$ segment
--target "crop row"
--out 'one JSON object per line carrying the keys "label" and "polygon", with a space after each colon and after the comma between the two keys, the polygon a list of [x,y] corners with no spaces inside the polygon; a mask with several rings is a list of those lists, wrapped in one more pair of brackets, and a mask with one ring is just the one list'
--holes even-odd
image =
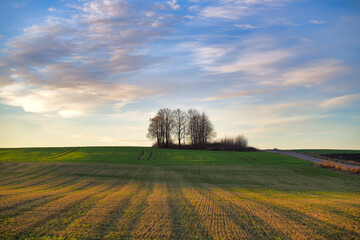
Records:
{"label": "crop row", "polygon": [[[319,239],[356,239],[360,234],[359,224],[360,208],[358,193],[345,193],[287,192],[245,189],[238,185],[210,184],[197,179],[190,181],[189,172],[175,171],[168,168],[141,166],[120,166],[116,168],[105,165],[47,164],[30,164],[18,163],[21,167],[8,163],[2,165],[0,179],[0,239],[37,239],[42,237],[96,239],[190,239],[194,238],[203,239]],[[124,178],[122,174],[128,176],[130,171],[132,177]],[[151,174],[152,180],[147,180]],[[205,170],[200,173],[207,174]]]}

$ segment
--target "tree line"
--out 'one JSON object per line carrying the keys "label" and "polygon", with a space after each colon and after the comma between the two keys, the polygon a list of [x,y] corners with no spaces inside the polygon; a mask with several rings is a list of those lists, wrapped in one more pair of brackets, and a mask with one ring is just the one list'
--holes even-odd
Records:
{"label": "tree line", "polygon": [[168,108],[163,108],[158,110],[156,116],[149,119],[150,123],[149,124],[147,137],[151,139],[156,139],[156,143],[158,147],[165,146],[167,147],[173,144],[174,139],[179,147],[186,144],[195,145],[207,145],[216,135],[214,126],[205,112],[200,113],[197,109],[190,109],[186,111],[179,109],[172,110]]}

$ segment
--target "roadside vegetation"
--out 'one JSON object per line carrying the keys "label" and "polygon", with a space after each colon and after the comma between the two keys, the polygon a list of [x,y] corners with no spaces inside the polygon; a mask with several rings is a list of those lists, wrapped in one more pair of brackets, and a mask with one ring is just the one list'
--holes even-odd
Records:
{"label": "roadside vegetation", "polygon": [[357,239],[360,234],[359,218],[360,206],[360,177],[315,167],[312,163],[283,155],[261,152],[246,152],[204,151],[144,148],[137,147],[82,147],[78,148],[42,148],[0,149],[0,239]]}
{"label": "roadside vegetation", "polygon": [[360,176],[360,167],[358,166],[345,166],[341,164],[331,161],[324,161],[319,164],[320,167],[325,168],[335,169],[340,171],[347,172],[353,174],[359,174]]}
{"label": "roadside vegetation", "polygon": [[293,151],[305,154],[322,159],[323,159],[325,163],[332,161],[359,166],[360,166],[360,150],[339,150],[319,149],[307,149],[305,150],[293,150]]}

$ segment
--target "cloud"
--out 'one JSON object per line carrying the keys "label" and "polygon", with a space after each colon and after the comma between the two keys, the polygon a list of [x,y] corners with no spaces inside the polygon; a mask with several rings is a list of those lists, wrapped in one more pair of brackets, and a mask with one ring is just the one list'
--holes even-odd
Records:
{"label": "cloud", "polygon": [[283,3],[288,2],[287,0],[227,0],[223,1],[219,1],[218,4],[210,5],[201,10],[200,15],[201,16],[209,18],[221,18],[230,20],[248,16],[256,13],[262,10],[265,6],[269,6],[276,7],[282,6]]}
{"label": "cloud", "polygon": [[253,14],[254,12],[253,10],[245,6],[234,6],[228,5],[230,6],[225,5],[227,6],[213,6],[207,7],[201,11],[200,15],[204,17],[211,18],[215,18],[234,19],[238,19],[239,17],[246,16]]}
{"label": "cloud", "polygon": [[345,95],[329,99],[324,101],[320,103],[320,106],[326,108],[332,108],[341,106],[346,105],[350,102],[355,101],[360,99],[360,94],[347,94],[349,95]]}
{"label": "cloud", "polygon": [[256,89],[252,90],[243,90],[234,92],[230,92],[226,94],[219,95],[211,97],[205,98],[201,101],[209,101],[220,100],[230,98],[240,97],[247,96],[261,95],[267,93],[276,91],[279,89]]}
{"label": "cloud", "polygon": [[201,8],[197,5],[192,5],[194,6],[190,6],[189,9],[190,12],[195,12],[199,10]]}
{"label": "cloud", "polygon": [[55,8],[51,7],[47,9],[49,10],[47,11],[51,12],[55,12],[57,10]]}
{"label": "cloud", "polygon": [[219,59],[220,59],[226,55],[230,50],[229,48],[226,48],[222,46],[200,46],[196,44],[185,44],[181,46],[184,48],[191,47],[193,52],[194,62],[199,65],[206,66],[207,66],[214,63]]}
{"label": "cloud", "polygon": [[29,3],[22,3],[16,2],[18,3],[14,3],[11,5],[15,8],[20,8],[25,6]]}
{"label": "cloud", "polygon": [[29,86],[23,83],[14,83],[1,88],[0,93],[1,102],[8,105],[23,107],[24,111],[43,114],[49,114],[56,113],[61,116],[68,118],[86,115],[97,111],[101,108],[111,103],[115,104],[118,108],[131,102],[148,96],[153,93],[153,91],[144,89],[138,86],[119,83],[112,83],[114,84],[97,82],[89,83],[62,86],[46,85],[43,84],[41,88]]}
{"label": "cloud", "polygon": [[233,26],[245,29],[256,29],[263,28],[263,27],[251,25],[252,24],[236,24]]}
{"label": "cloud", "polygon": [[0,73],[1,78],[0,97],[3,104],[22,107],[25,111],[46,114],[56,114],[66,117],[74,117],[88,114],[100,109],[123,106],[131,102],[151,96],[156,91],[133,84],[129,81],[129,77],[157,61],[157,59],[148,57],[143,54],[147,44],[163,35],[166,27],[175,21],[171,14],[143,11],[139,11],[124,0],[94,0],[86,2],[80,2],[80,5],[68,5],[77,12],[68,18],[50,17],[42,24],[26,27],[23,34],[9,40],[6,44],[5,55],[0,61]]}
{"label": "cloud", "polygon": [[297,85],[310,86],[313,84],[318,84],[333,78],[343,72],[347,67],[343,66],[341,61],[334,59],[325,59],[321,60],[313,61],[308,63],[304,66],[293,70],[289,70],[289,71],[283,74],[283,85]]}
{"label": "cloud", "polygon": [[[251,88],[252,84],[260,84],[272,88],[295,86],[309,87],[315,85],[319,85],[327,81],[332,80],[349,70],[349,67],[345,66],[341,60],[337,59],[320,59],[309,61],[303,60],[302,52],[295,48],[287,48],[283,47],[277,43],[276,39],[261,35],[256,35],[239,39],[228,40],[227,44],[205,44],[191,42],[186,44],[181,44],[179,48],[185,51],[190,51],[190,60],[193,65],[197,66],[202,70],[208,74],[214,75],[221,79],[236,79],[240,82],[246,82],[250,85],[244,89],[240,89],[240,96],[244,90]],[[227,94],[221,95],[213,97],[215,98],[226,98]],[[211,100],[214,98],[209,96],[206,100]],[[236,96],[236,92],[235,95],[229,93],[229,96]]]}
{"label": "cloud", "polygon": [[264,50],[262,51],[252,50],[244,53],[234,61],[229,63],[215,66],[210,66],[203,68],[209,71],[220,73],[229,73],[242,72],[260,75],[265,75],[272,71],[272,65],[283,61],[293,55],[292,54],[291,51],[284,49],[280,49],[278,50]]}
{"label": "cloud", "polygon": [[190,51],[190,60],[194,65],[198,66],[204,71],[213,74],[230,76],[228,75],[237,75],[241,74],[251,81],[260,81],[265,82],[279,74],[278,68],[285,64],[287,60],[296,56],[296,52],[294,49],[278,47],[274,46],[274,39],[263,35],[255,35],[257,36],[242,37],[244,38],[230,40],[226,43],[222,44],[202,44],[199,42],[192,42],[185,44],[181,44],[178,48],[186,51]]}
{"label": "cloud", "polygon": [[178,3],[177,5],[177,0],[170,0],[172,1],[167,1],[168,6],[169,5],[171,9],[176,10],[180,9],[180,5]]}
{"label": "cloud", "polygon": [[314,24],[325,24],[325,22],[320,20],[312,20],[308,21]]}

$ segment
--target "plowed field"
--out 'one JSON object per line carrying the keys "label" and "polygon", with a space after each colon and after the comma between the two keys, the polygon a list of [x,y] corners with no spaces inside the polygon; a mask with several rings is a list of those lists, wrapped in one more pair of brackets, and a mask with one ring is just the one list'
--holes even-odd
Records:
{"label": "plowed field", "polygon": [[90,148],[46,149],[0,149],[0,223],[0,239],[360,239],[360,177],[332,171],[314,166],[310,163],[285,156],[269,153],[223,153],[203,151],[155,150],[147,148]]}

